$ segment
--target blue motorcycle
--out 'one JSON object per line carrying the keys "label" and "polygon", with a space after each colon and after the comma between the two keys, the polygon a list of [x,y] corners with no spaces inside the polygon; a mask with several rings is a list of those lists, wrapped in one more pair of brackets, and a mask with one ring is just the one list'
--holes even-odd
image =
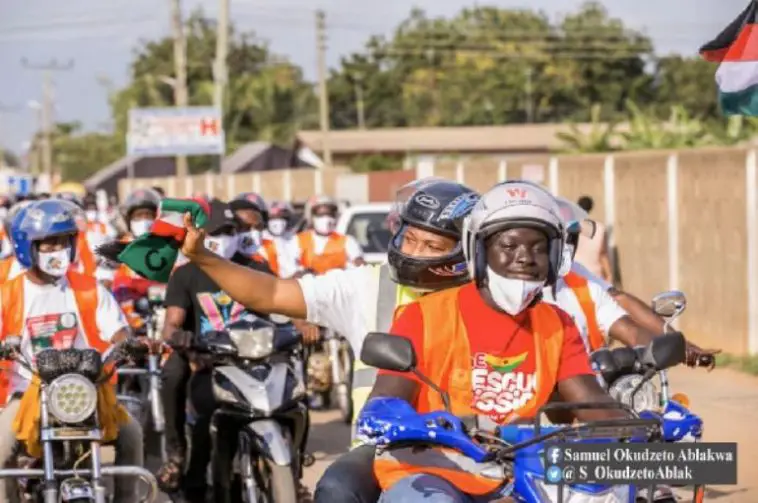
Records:
{"label": "blue motorcycle", "polygon": [[[607,486],[592,484],[577,484],[555,485],[547,484],[542,452],[548,444],[567,442],[617,442],[622,441],[661,442],[664,436],[660,415],[654,413],[638,415],[630,406],[623,403],[551,403],[542,408],[532,424],[499,426],[492,432],[483,430],[450,413],[449,396],[416,369],[416,355],[410,342],[404,338],[381,333],[368,334],[362,349],[361,358],[367,365],[393,371],[414,373],[419,379],[441,395],[447,411],[438,411],[425,414],[404,414],[397,417],[362,414],[358,426],[358,433],[368,431],[381,434],[371,439],[377,446],[377,452],[410,447],[421,448],[445,447],[458,451],[476,463],[477,473],[489,473],[494,478],[503,480],[499,496],[523,503],[565,502],[600,503],[635,503],[637,495],[636,488],[631,486]],[[680,333],[659,337],[643,350],[635,351],[637,364],[647,373],[660,371],[683,362],[685,357],[685,341]],[[630,419],[599,421],[582,424],[554,426],[543,426],[543,415],[554,410],[598,409],[613,408],[628,411]],[[390,411],[398,400],[393,398],[380,399]],[[647,501],[653,502],[653,487],[649,487]]]}

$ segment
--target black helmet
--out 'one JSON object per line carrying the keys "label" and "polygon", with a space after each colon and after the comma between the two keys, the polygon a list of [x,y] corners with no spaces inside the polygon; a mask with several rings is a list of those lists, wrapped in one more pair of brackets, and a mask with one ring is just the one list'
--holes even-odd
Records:
{"label": "black helmet", "polygon": [[150,209],[157,212],[159,208],[162,197],[152,189],[138,189],[129,194],[128,196],[121,206],[121,210],[123,218],[127,222],[131,221],[131,216],[134,211],[138,209]]}
{"label": "black helmet", "polygon": [[247,209],[256,211],[260,213],[263,219],[264,223],[268,221],[268,208],[263,198],[259,194],[252,192],[246,192],[238,195],[233,199],[229,203],[230,208],[234,211]]}
{"label": "black helmet", "polygon": [[409,226],[420,228],[434,233],[460,240],[462,221],[479,199],[479,195],[471,189],[455,182],[434,179],[419,185],[418,189],[402,204],[399,213],[399,228],[389,243],[388,252],[388,262],[391,277],[397,284],[433,291],[460,285],[470,281],[465,258],[460,242],[450,254],[440,257],[417,258],[401,253],[401,247],[404,234]]}

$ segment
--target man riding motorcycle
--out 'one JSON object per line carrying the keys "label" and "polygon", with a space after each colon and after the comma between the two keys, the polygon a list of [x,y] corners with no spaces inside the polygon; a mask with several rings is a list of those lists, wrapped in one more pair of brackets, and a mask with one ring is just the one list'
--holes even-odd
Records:
{"label": "man riding motorcycle", "polygon": [[339,234],[335,230],[339,208],[336,201],[326,196],[318,196],[309,201],[306,211],[306,216],[312,227],[297,234],[296,258],[298,267],[301,271],[310,271],[316,274],[321,274],[334,269],[342,269],[365,264],[363,253],[359,243],[352,236]]}
{"label": "man riding motorcycle", "polygon": [[[502,424],[533,417],[541,406],[548,402],[555,389],[568,402],[611,402],[612,398],[603,391],[592,372],[584,345],[572,320],[565,312],[541,301],[541,289],[555,283],[567,266],[564,250],[565,231],[556,201],[547,191],[535,185],[518,182],[505,182],[486,192],[463,223],[463,246],[467,269],[475,282],[422,298],[407,307],[395,321],[390,332],[410,339],[419,358],[418,371],[451,392],[453,414],[480,417],[479,424]],[[421,453],[407,452],[406,460],[399,462],[395,452],[381,454],[375,461],[375,474],[384,491],[382,499],[388,501],[404,501],[410,498],[422,499],[425,492],[434,491],[440,501],[458,502],[471,494],[493,496],[500,483],[472,473],[462,472],[454,484],[430,473],[436,450]],[[362,416],[400,415],[443,409],[440,397],[411,374],[380,371]],[[621,410],[578,410],[573,413],[577,419],[586,421],[627,417]],[[391,412],[375,397],[394,398]],[[513,389],[499,390],[497,385],[506,381],[514,383]],[[359,427],[359,433],[369,438],[377,432]]]}
{"label": "man riding motorcycle", "polygon": [[[166,313],[163,331],[163,340],[173,340],[177,332],[181,333],[200,334],[213,330],[222,330],[226,324],[242,318],[248,311],[224,291],[224,286],[216,283],[212,275],[190,262],[175,269],[168,283],[165,300]],[[163,366],[164,381],[161,392],[166,422],[165,433],[169,459],[159,471],[158,478],[163,489],[170,492],[179,489],[186,455],[186,440],[184,432],[188,385],[192,376],[188,359],[182,351],[173,351]],[[190,392],[192,403],[195,409],[195,425],[192,431],[192,449],[190,462],[184,482],[184,491],[189,501],[205,501],[205,474],[210,458],[210,424],[215,405],[210,384],[210,375],[206,370],[193,377]],[[244,271],[254,269],[265,277],[273,276],[265,262],[257,262],[238,252],[238,231],[240,224],[228,204],[215,200],[210,203],[210,217],[203,228],[208,234],[204,243],[221,261],[230,260]],[[238,277],[235,281],[246,279]],[[246,288],[255,284],[250,282]]]}
{"label": "man riding motorcycle", "polygon": [[293,277],[297,270],[295,255],[297,251],[297,240],[295,235],[289,230],[290,222],[293,212],[291,204],[282,202],[275,202],[269,207],[267,229],[263,235],[262,250],[277,275],[283,278]]}
{"label": "man riding motorcycle", "polygon": [[[240,194],[229,202],[229,206],[235,214],[240,223],[239,240],[239,249],[241,253],[251,258],[258,253],[262,245],[263,238],[262,233],[266,226],[268,215],[268,208],[263,198],[255,193],[249,192]],[[273,266],[269,264],[273,271],[276,273]]]}
{"label": "man riding motorcycle", "polygon": [[[79,210],[69,202],[58,200],[40,200],[32,203],[18,213],[14,219],[11,232],[15,256],[27,271],[0,286],[0,337],[21,336],[21,352],[30,363],[38,351],[45,348],[94,348],[103,353],[111,345],[125,340],[129,334],[127,324],[113,296],[92,277],[75,272],[71,266],[74,260],[80,231],[76,217]],[[0,413],[0,464],[6,464],[13,454],[16,438],[13,424],[19,409],[20,398],[29,385],[31,376],[27,370],[17,365],[11,380],[11,398]],[[120,426],[116,446],[116,464],[143,466],[142,430],[138,422],[128,416],[128,421]],[[115,487],[115,501],[119,503],[133,502],[137,492],[136,479],[118,478]],[[0,479],[0,502],[7,502],[6,479]]]}
{"label": "man riding motorcycle", "polygon": [[[273,277],[240,267],[207,252],[202,245],[204,235],[185,218],[188,234],[182,249],[186,256],[203,271],[233,299],[252,310],[265,313],[279,313],[333,329],[347,338],[354,354],[358,355],[367,332],[378,330],[387,330],[390,326],[397,307],[412,301],[427,292],[457,286],[469,281],[467,269],[455,267],[464,260],[460,246],[459,219],[470,210],[479,195],[461,184],[445,180],[432,179],[415,181],[398,191],[400,196],[393,211],[399,223],[389,248],[387,265],[332,270],[321,276],[308,275],[299,279],[285,279]],[[375,501],[379,495],[378,487],[368,482],[372,480],[373,446],[359,447],[344,455],[329,468],[316,489],[315,501]],[[361,408],[373,383],[375,369],[368,369],[357,360],[353,381],[353,399],[355,411]],[[438,209],[429,209],[431,199],[437,202]]]}

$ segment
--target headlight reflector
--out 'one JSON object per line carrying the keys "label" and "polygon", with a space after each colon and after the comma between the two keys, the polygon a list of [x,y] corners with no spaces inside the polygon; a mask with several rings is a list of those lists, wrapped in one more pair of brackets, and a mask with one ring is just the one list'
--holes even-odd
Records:
{"label": "headlight reflector", "polygon": [[273,351],[273,344],[275,331],[273,327],[267,326],[252,330],[231,330],[229,333],[232,340],[236,346],[238,351],[239,358],[260,359],[269,356]]}
{"label": "headlight reflector", "polygon": [[[628,406],[632,407],[632,392],[639,384],[643,380],[643,376],[638,374],[633,374],[620,377],[610,386],[608,392],[614,399]],[[657,390],[652,381],[648,380],[641,387],[634,397],[634,409],[637,413],[648,410],[657,410],[659,407]]]}
{"label": "headlight reflector", "polygon": [[79,374],[65,374],[53,380],[46,390],[48,395],[48,409],[53,416],[63,423],[70,424],[80,423],[94,414],[97,406],[97,390],[94,384],[85,377]]}

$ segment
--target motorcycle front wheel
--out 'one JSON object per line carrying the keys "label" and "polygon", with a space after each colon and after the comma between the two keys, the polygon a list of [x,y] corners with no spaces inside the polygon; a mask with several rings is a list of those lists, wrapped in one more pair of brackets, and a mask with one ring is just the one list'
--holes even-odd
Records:
{"label": "motorcycle front wheel", "polygon": [[259,460],[254,480],[243,478],[242,483],[243,503],[285,503],[297,501],[297,484],[291,467],[277,465],[269,460]]}

